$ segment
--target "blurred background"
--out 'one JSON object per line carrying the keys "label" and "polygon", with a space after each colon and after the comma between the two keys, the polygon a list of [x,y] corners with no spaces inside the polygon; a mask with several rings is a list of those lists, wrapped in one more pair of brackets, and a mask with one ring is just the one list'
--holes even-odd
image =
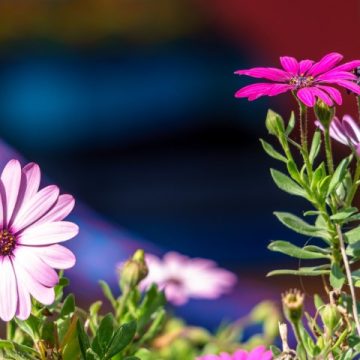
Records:
{"label": "blurred background", "polygon": [[[274,210],[301,212],[304,208],[302,201],[283,194],[272,184],[268,166],[279,166],[263,153],[257,138],[269,138],[264,128],[264,119],[268,107],[288,117],[294,104],[290,94],[251,103],[233,98],[235,91],[253,80],[233,75],[234,70],[256,66],[277,66],[280,55],[317,59],[332,51],[342,52],[347,60],[360,57],[360,44],[357,38],[360,16],[360,1],[349,0],[345,3],[305,0],[300,2],[251,0],[68,0],[48,1],[20,0],[15,2],[5,1],[0,2],[0,135],[9,148],[3,150],[3,159],[12,156],[11,147],[27,160],[36,161],[50,180],[79,199],[74,219],[81,225],[81,235],[69,245],[77,253],[78,265],[69,273],[77,295],[86,303],[99,295],[97,280],[102,278],[116,286],[115,265],[139,245],[156,252],[175,250],[188,255],[215,259],[220,265],[236,271],[239,276],[239,285],[234,294],[216,302],[195,301],[181,310],[192,321],[214,325],[223,317],[232,318],[242,314],[263,297],[279,299],[279,293],[291,284],[308,291],[297,278],[265,279],[265,274],[274,267],[286,266],[297,267],[298,263],[269,252],[266,247],[270,240],[295,237],[276,221],[272,214]],[[354,100],[349,94],[339,114],[346,112],[355,113]],[[298,237],[299,245],[308,239]]]}

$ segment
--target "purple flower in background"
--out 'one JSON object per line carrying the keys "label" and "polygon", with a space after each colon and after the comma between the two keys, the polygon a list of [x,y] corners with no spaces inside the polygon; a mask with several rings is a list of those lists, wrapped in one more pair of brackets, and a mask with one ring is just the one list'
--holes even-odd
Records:
{"label": "purple flower in background", "polygon": [[270,360],[272,359],[272,355],[271,351],[266,351],[265,347],[264,346],[260,346],[256,348],[249,352],[248,352],[244,350],[239,350],[235,352],[235,353],[231,355],[227,353],[222,353],[219,355],[207,355],[199,357],[195,360]]}
{"label": "purple flower in background", "polygon": [[322,58],[320,61],[315,63],[311,60],[302,60],[298,62],[295,58],[286,56],[279,58],[283,69],[259,67],[245,70],[238,70],[234,74],[243,75],[247,75],[256,78],[262,78],[273,81],[272,83],[259,83],[246,86],[236,92],[235,96],[239,98],[247,98],[251,101],[263,96],[274,96],[289,91],[293,91],[299,99],[306,105],[310,107],[314,107],[317,97],[331,107],[334,103],[341,105],[342,101],[342,97],[339,91],[333,85],[340,86],[360,95],[360,87],[356,82],[358,77],[351,71],[360,65],[360,60],[356,60],[336,66],[344,57],[338,53],[330,53]]}
{"label": "purple flower in background", "polygon": [[198,258],[190,258],[175,252],[169,252],[161,259],[154,255],[146,254],[146,260],[149,270],[149,274],[140,284],[143,289],[147,289],[152,283],[156,283],[160,289],[164,289],[167,300],[175,305],[183,305],[191,298],[215,299],[219,297],[224,293],[229,292],[236,282],[236,277],[233,273],[217,267],[216,263],[210,260]]}
{"label": "purple flower in background", "polygon": [[[350,115],[344,115],[341,121],[336,117],[334,117],[330,124],[329,132],[331,137],[337,141],[343,144],[354,147],[358,155],[360,156],[360,128],[358,124],[354,120]],[[319,121],[316,121],[316,125],[323,130],[323,127]]]}
{"label": "purple flower in background", "polygon": [[31,310],[31,303],[30,294],[42,304],[49,305],[54,301],[54,287],[58,282],[58,275],[54,269],[66,269],[72,267],[75,263],[75,256],[71,251],[57,243],[71,239],[78,234],[78,225],[62,220],[70,213],[74,206],[74,198],[68,194],[59,195],[59,190],[57,186],[51,185],[39,190],[41,176],[39,166],[34,163],[29,163],[22,169],[18,160],[10,160],[4,168],[0,178],[0,316],[2,320],[8,321],[16,315],[20,319],[25,319],[29,317]]}

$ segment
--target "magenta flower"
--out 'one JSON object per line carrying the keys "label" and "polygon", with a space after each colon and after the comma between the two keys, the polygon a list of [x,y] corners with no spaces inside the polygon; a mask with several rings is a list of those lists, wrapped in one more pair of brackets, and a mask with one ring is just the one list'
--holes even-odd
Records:
{"label": "magenta flower", "polygon": [[146,262],[149,268],[149,274],[140,284],[142,289],[147,289],[152,283],[156,283],[160,289],[164,289],[167,300],[175,305],[183,305],[191,298],[195,298],[214,299],[231,290],[236,281],[236,277],[233,273],[217,267],[215,262],[206,259],[198,258],[190,258],[175,252],[169,252],[161,259],[154,255],[146,254]]}
{"label": "magenta flower", "polygon": [[[341,122],[337,117],[334,117],[330,124],[329,132],[331,137],[337,141],[343,144],[354,147],[358,155],[360,156],[360,128],[358,124],[354,120],[350,115],[344,115]],[[316,125],[323,130],[324,129],[320,122],[316,121]]]}
{"label": "magenta flower", "polygon": [[256,348],[249,352],[248,352],[244,350],[239,350],[235,352],[235,353],[231,355],[227,353],[222,353],[219,355],[207,355],[199,357],[195,360],[270,360],[272,359],[272,355],[271,351],[266,351],[265,347],[264,346],[260,346]]}
{"label": "magenta flower", "polygon": [[78,234],[78,226],[73,223],[62,220],[70,213],[74,206],[74,199],[70,194],[59,195],[59,190],[57,186],[51,185],[39,190],[41,176],[39,166],[34,163],[28,163],[23,169],[17,160],[10,160],[4,168],[0,178],[0,316],[3,321],[10,321],[15,315],[20,319],[27,319],[31,311],[31,295],[42,304],[49,305],[54,301],[54,287],[58,282],[58,275],[54,269],[66,269],[72,267],[75,263],[75,256],[71,251],[57,243],[71,239]]}
{"label": "magenta flower", "polygon": [[235,96],[239,98],[247,98],[251,101],[263,96],[274,96],[289,91],[293,91],[296,95],[306,106],[314,107],[317,97],[331,107],[334,103],[341,105],[342,101],[342,97],[339,91],[333,85],[340,86],[360,95],[360,87],[356,82],[357,76],[351,71],[360,65],[360,60],[356,60],[336,66],[344,57],[338,53],[330,53],[322,58],[320,61],[315,63],[310,60],[303,60],[299,62],[294,57],[280,57],[280,61],[283,69],[258,67],[246,70],[240,70],[235,72],[235,74],[246,75],[256,78],[262,78],[273,81],[272,83],[259,83],[246,86],[236,92]]}

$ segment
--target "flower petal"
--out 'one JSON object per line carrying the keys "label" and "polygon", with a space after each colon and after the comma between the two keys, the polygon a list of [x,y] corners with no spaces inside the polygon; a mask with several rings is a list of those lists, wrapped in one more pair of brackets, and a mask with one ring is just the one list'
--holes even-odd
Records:
{"label": "flower petal", "polygon": [[1,180],[3,184],[5,193],[6,200],[6,213],[4,210],[5,216],[4,216],[6,220],[3,222],[8,222],[11,218],[17,200],[20,187],[21,179],[21,167],[19,161],[15,160],[10,160],[6,165],[1,175]]}
{"label": "flower petal", "polygon": [[41,179],[41,174],[39,166],[35,163],[28,163],[28,164],[24,166],[22,170],[26,177],[26,188],[23,201],[25,202],[30,198],[36,194],[39,188]]}
{"label": "flower petal", "polygon": [[349,145],[349,139],[347,138],[345,130],[342,123],[341,123],[337,117],[335,117],[331,122],[329,132],[330,130],[330,136],[339,142],[345,145]]}
{"label": "flower petal", "polygon": [[314,64],[310,70],[309,70],[307,75],[316,76],[318,75],[326,72],[333,68],[338,62],[342,60],[343,56],[341,54],[337,53],[332,53],[325,55],[320,61]]}
{"label": "flower petal", "polygon": [[349,62],[348,62],[338,66],[333,69],[333,70],[340,71],[350,71],[360,66],[360,60],[354,60]]}
{"label": "flower petal", "polygon": [[312,90],[312,88],[301,88],[297,93],[297,97],[306,105],[309,107],[313,107],[315,105],[316,99],[316,98]]}
{"label": "flower petal", "polygon": [[31,302],[30,295],[29,291],[28,291],[23,278],[17,274],[17,283],[18,303],[16,312],[16,316],[21,320],[25,320],[30,316],[31,310]]}
{"label": "flower petal", "polygon": [[336,80],[332,81],[328,80],[324,82],[331,83],[333,83],[343,87],[359,95],[360,95],[360,86],[353,82],[345,80]]}
{"label": "flower petal", "polygon": [[287,72],[294,75],[297,75],[299,71],[299,64],[297,60],[293,57],[285,56],[284,57],[280,57],[280,61],[282,66],[285,70]]}
{"label": "flower petal", "polygon": [[316,87],[321,89],[328,93],[335,102],[339,105],[343,104],[342,103],[342,97],[340,91],[333,87],[322,85],[317,85]]}
{"label": "flower petal", "polygon": [[343,118],[342,123],[347,135],[355,145],[360,143],[360,131],[359,126],[350,115],[344,115]]}
{"label": "flower petal", "polygon": [[329,106],[333,106],[333,101],[329,95],[327,93],[320,89],[316,86],[312,88],[312,92],[319,98],[327,105]]}
{"label": "flower petal", "polygon": [[235,74],[240,75],[245,75],[250,76],[256,78],[262,78],[273,81],[280,82],[288,81],[291,77],[292,76],[283,70],[277,68],[273,68],[257,67],[255,68],[240,70],[236,71]]}
{"label": "flower petal", "polygon": [[12,229],[15,233],[34,223],[34,222],[42,217],[55,203],[59,196],[59,188],[53,184],[42,189],[30,198],[22,205],[17,214],[11,226]]}
{"label": "flower petal", "polygon": [[316,81],[324,81],[331,80],[329,81],[344,80],[348,80],[353,81],[357,79],[357,76],[354,74],[349,72],[343,71],[336,71],[332,70],[328,72],[327,72],[316,77]]}
{"label": "flower petal", "polygon": [[48,265],[53,268],[58,269],[67,269],[73,267],[75,264],[76,260],[75,256],[70,250],[63,246],[56,244],[53,245],[34,247],[32,249],[41,259],[43,261]]}
{"label": "flower petal", "polygon": [[21,278],[23,282],[32,296],[41,303],[45,305],[51,305],[55,299],[55,295],[54,288],[47,287],[38,282],[32,275],[32,273],[28,273],[23,267],[21,263],[15,258],[14,261],[14,266],[17,276]]}
{"label": "flower petal", "polygon": [[20,233],[17,239],[19,244],[26,245],[35,245],[33,246],[53,244],[60,242],[66,241],[74,237],[78,234],[79,229],[77,225],[71,222],[63,221],[59,221],[57,222],[45,223],[37,225],[36,224],[26,229]]}
{"label": "flower petal", "polygon": [[307,60],[304,60],[300,61],[299,66],[299,75],[302,76],[306,75],[307,71],[311,68],[314,63],[314,61],[306,59]]}
{"label": "flower petal", "polygon": [[57,202],[53,208],[47,213],[39,219],[36,223],[39,224],[46,222],[51,222],[63,220],[66,216],[67,217],[74,207],[75,203],[75,199],[71,195],[67,194],[64,194],[60,195]]}
{"label": "flower petal", "polygon": [[[281,84],[259,83],[255,84],[249,85],[241,89],[236,92],[235,97],[239,98],[246,97],[251,101],[256,99],[262,96],[268,95],[273,91],[274,95],[279,89],[283,89],[285,88],[279,88],[280,85],[283,86],[288,87],[288,90],[292,88],[290,85]],[[285,90],[284,91],[280,91],[283,92],[287,90]]]}
{"label": "flower petal", "polygon": [[15,249],[14,254],[17,262],[36,280],[41,284],[47,287],[51,287],[55,286],[58,282],[58,275],[55,270],[45,263],[41,259],[32,247],[19,246]]}
{"label": "flower petal", "polygon": [[17,295],[16,279],[13,267],[11,261],[9,257],[6,256],[1,259],[0,264],[0,294],[1,298],[0,305],[0,316],[3,321],[8,321],[12,319],[15,315],[18,300]]}

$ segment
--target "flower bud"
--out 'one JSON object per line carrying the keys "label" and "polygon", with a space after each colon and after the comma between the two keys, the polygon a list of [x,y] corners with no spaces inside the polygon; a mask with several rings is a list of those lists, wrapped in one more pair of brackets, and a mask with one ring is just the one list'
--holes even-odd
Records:
{"label": "flower bud", "polygon": [[331,304],[327,304],[323,309],[321,312],[321,318],[326,329],[329,334],[332,334],[333,332],[339,324],[339,323],[341,319],[341,315],[336,306],[337,305]]}
{"label": "flower bud", "polygon": [[123,265],[120,272],[120,278],[121,288],[129,287],[131,288],[136,286],[147,276],[148,272],[148,268],[145,261],[144,250],[137,250],[134,254],[132,258],[126,261]]}
{"label": "flower bud", "polygon": [[330,125],[332,119],[334,118],[335,114],[335,109],[334,107],[330,107],[322,101],[318,100],[314,108],[315,114],[318,119],[323,126],[323,127],[327,129]]}
{"label": "flower bud", "polygon": [[272,110],[268,110],[265,123],[266,127],[270,134],[277,136],[280,134],[285,132],[284,122],[281,116],[273,111]]}
{"label": "flower bud", "polygon": [[282,302],[285,316],[289,322],[296,323],[300,320],[303,314],[303,310],[304,296],[299,290],[295,289],[290,289],[289,291],[282,295]]}

